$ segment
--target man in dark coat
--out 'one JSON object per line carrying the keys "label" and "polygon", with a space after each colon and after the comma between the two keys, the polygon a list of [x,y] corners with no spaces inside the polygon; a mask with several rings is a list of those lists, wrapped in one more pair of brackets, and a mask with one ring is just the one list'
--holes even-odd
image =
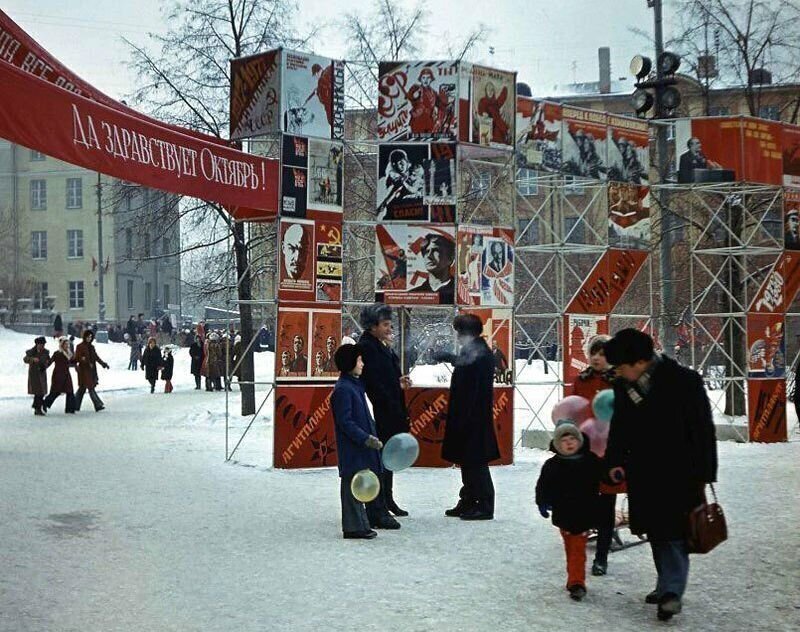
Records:
{"label": "man in dark coat", "polygon": [[79,412],[84,394],[88,391],[96,412],[99,412],[105,408],[103,403],[95,391],[98,384],[97,363],[106,369],[110,367],[98,355],[93,345],[94,333],[90,330],[85,330],[82,335],[82,341],[75,349],[75,361],[77,365],[78,381],[79,387],[75,397],[75,411]]}
{"label": "man in dark coat", "polygon": [[709,402],[701,376],[664,355],[654,353],[653,341],[648,335],[635,329],[623,329],[605,344],[605,355],[619,377],[614,386],[615,403],[606,455],[611,480],[627,480],[631,532],[648,535],[658,576],[656,589],[646,597],[646,602],[659,604],[658,618],[666,621],[680,611],[688,576],[689,562],[686,535],[689,512],[702,502],[705,485],[717,479],[717,456],[715,431]]}
{"label": "man in dark coat", "polygon": [[493,518],[495,494],[488,463],[500,457],[493,420],[494,356],[482,336],[483,323],[475,314],[461,314],[454,319],[453,326],[457,334],[460,350],[457,356],[453,358],[454,370],[451,378],[449,402],[441,458],[461,466],[462,484],[457,505],[444,513],[448,516],[459,517],[464,520],[489,520]]}
{"label": "man in dark coat", "polygon": [[[381,303],[377,303],[363,309],[360,315],[360,322],[364,330],[359,340],[363,353],[364,369],[361,376],[367,395],[372,403],[378,432],[378,437],[384,444],[396,434],[409,432],[409,422],[404,395],[404,391],[411,383],[409,378],[403,375],[398,357],[391,347],[391,342],[393,337],[391,308]],[[382,522],[388,524],[400,526],[385,510],[391,511],[395,516],[407,516],[409,513],[399,507],[393,498],[393,472],[386,470],[382,478],[382,495],[366,507],[372,523]]]}
{"label": "man in dark coat", "polygon": [[53,325],[54,333],[54,337],[58,339],[63,335],[63,320],[61,314],[57,313],[54,319]]}
{"label": "man in dark coat", "polygon": [[189,352],[191,359],[191,372],[195,379],[196,386],[195,390],[201,390],[201,369],[202,367],[204,354],[203,343],[200,336],[195,336],[195,340],[190,347]]}
{"label": "man in dark coat", "polygon": [[23,359],[24,363],[28,365],[28,394],[33,395],[33,400],[32,407],[36,416],[44,416],[43,406],[44,398],[47,393],[47,375],[46,371],[50,361],[50,356],[49,351],[45,349],[46,339],[42,336],[35,338],[35,345],[32,349],[27,350]]}
{"label": "man in dark coat", "polygon": [[359,379],[364,365],[361,357],[363,352],[360,345],[345,344],[335,351],[334,360],[341,374],[334,388],[331,403],[333,411],[338,458],[338,467],[341,480],[340,491],[343,537],[347,539],[372,539],[378,535],[372,528],[364,505],[352,496],[351,487],[352,479],[360,470],[369,469],[380,478],[382,467],[379,452],[383,445],[377,437],[376,425],[368,410],[363,383]]}
{"label": "man in dark coat", "polygon": [[145,370],[145,376],[151,387],[151,394],[154,393],[155,383],[158,378],[158,371],[162,368],[163,364],[162,354],[161,350],[157,344],[155,337],[149,337],[147,346],[142,356],[142,369]]}

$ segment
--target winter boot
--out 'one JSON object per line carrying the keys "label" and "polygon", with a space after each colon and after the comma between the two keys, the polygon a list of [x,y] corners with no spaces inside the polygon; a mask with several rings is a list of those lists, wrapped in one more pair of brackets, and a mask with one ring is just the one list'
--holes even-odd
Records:
{"label": "winter boot", "polygon": [[462,499],[460,499],[455,507],[449,509],[444,512],[446,516],[451,517],[459,517],[466,511],[471,508],[472,504],[473,503],[469,503]]}
{"label": "winter boot", "polygon": [[682,609],[682,603],[680,597],[673,593],[665,593],[659,601],[657,615],[658,620],[663,621],[668,621],[676,614],[680,613]]}
{"label": "winter boot", "polygon": [[570,598],[576,601],[581,601],[585,596],[587,591],[585,587],[579,584],[575,584],[567,588]]}

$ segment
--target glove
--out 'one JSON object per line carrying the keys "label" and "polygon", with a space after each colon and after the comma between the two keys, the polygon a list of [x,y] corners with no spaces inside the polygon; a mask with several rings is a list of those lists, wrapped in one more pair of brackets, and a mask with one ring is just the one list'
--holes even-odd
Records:
{"label": "glove", "polygon": [[623,481],[626,477],[624,468],[620,467],[613,467],[609,472],[609,479],[614,483],[619,483]]}
{"label": "glove", "polygon": [[549,518],[550,516],[549,512],[552,510],[552,505],[546,504],[542,504],[537,506],[540,514],[543,518]]}
{"label": "glove", "polygon": [[102,365],[105,369],[109,369],[109,365],[107,363],[103,363]]}
{"label": "glove", "polygon": [[371,449],[380,450],[383,446],[382,442],[377,438],[371,435],[367,439],[365,443],[366,447]]}

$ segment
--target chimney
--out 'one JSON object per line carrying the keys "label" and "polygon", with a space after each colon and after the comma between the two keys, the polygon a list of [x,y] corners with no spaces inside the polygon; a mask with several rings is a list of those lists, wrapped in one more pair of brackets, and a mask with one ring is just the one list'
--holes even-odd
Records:
{"label": "chimney", "polygon": [[610,54],[610,47],[601,47],[598,49],[599,69],[599,92],[602,94],[608,94],[611,90],[611,77]]}

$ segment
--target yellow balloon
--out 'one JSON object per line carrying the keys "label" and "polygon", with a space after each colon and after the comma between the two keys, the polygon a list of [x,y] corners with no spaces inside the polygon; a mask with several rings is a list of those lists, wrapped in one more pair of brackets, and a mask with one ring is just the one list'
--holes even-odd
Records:
{"label": "yellow balloon", "polygon": [[356,473],[353,477],[351,484],[351,491],[353,495],[358,501],[366,503],[375,499],[378,495],[380,491],[380,483],[377,475],[369,469],[365,469]]}

